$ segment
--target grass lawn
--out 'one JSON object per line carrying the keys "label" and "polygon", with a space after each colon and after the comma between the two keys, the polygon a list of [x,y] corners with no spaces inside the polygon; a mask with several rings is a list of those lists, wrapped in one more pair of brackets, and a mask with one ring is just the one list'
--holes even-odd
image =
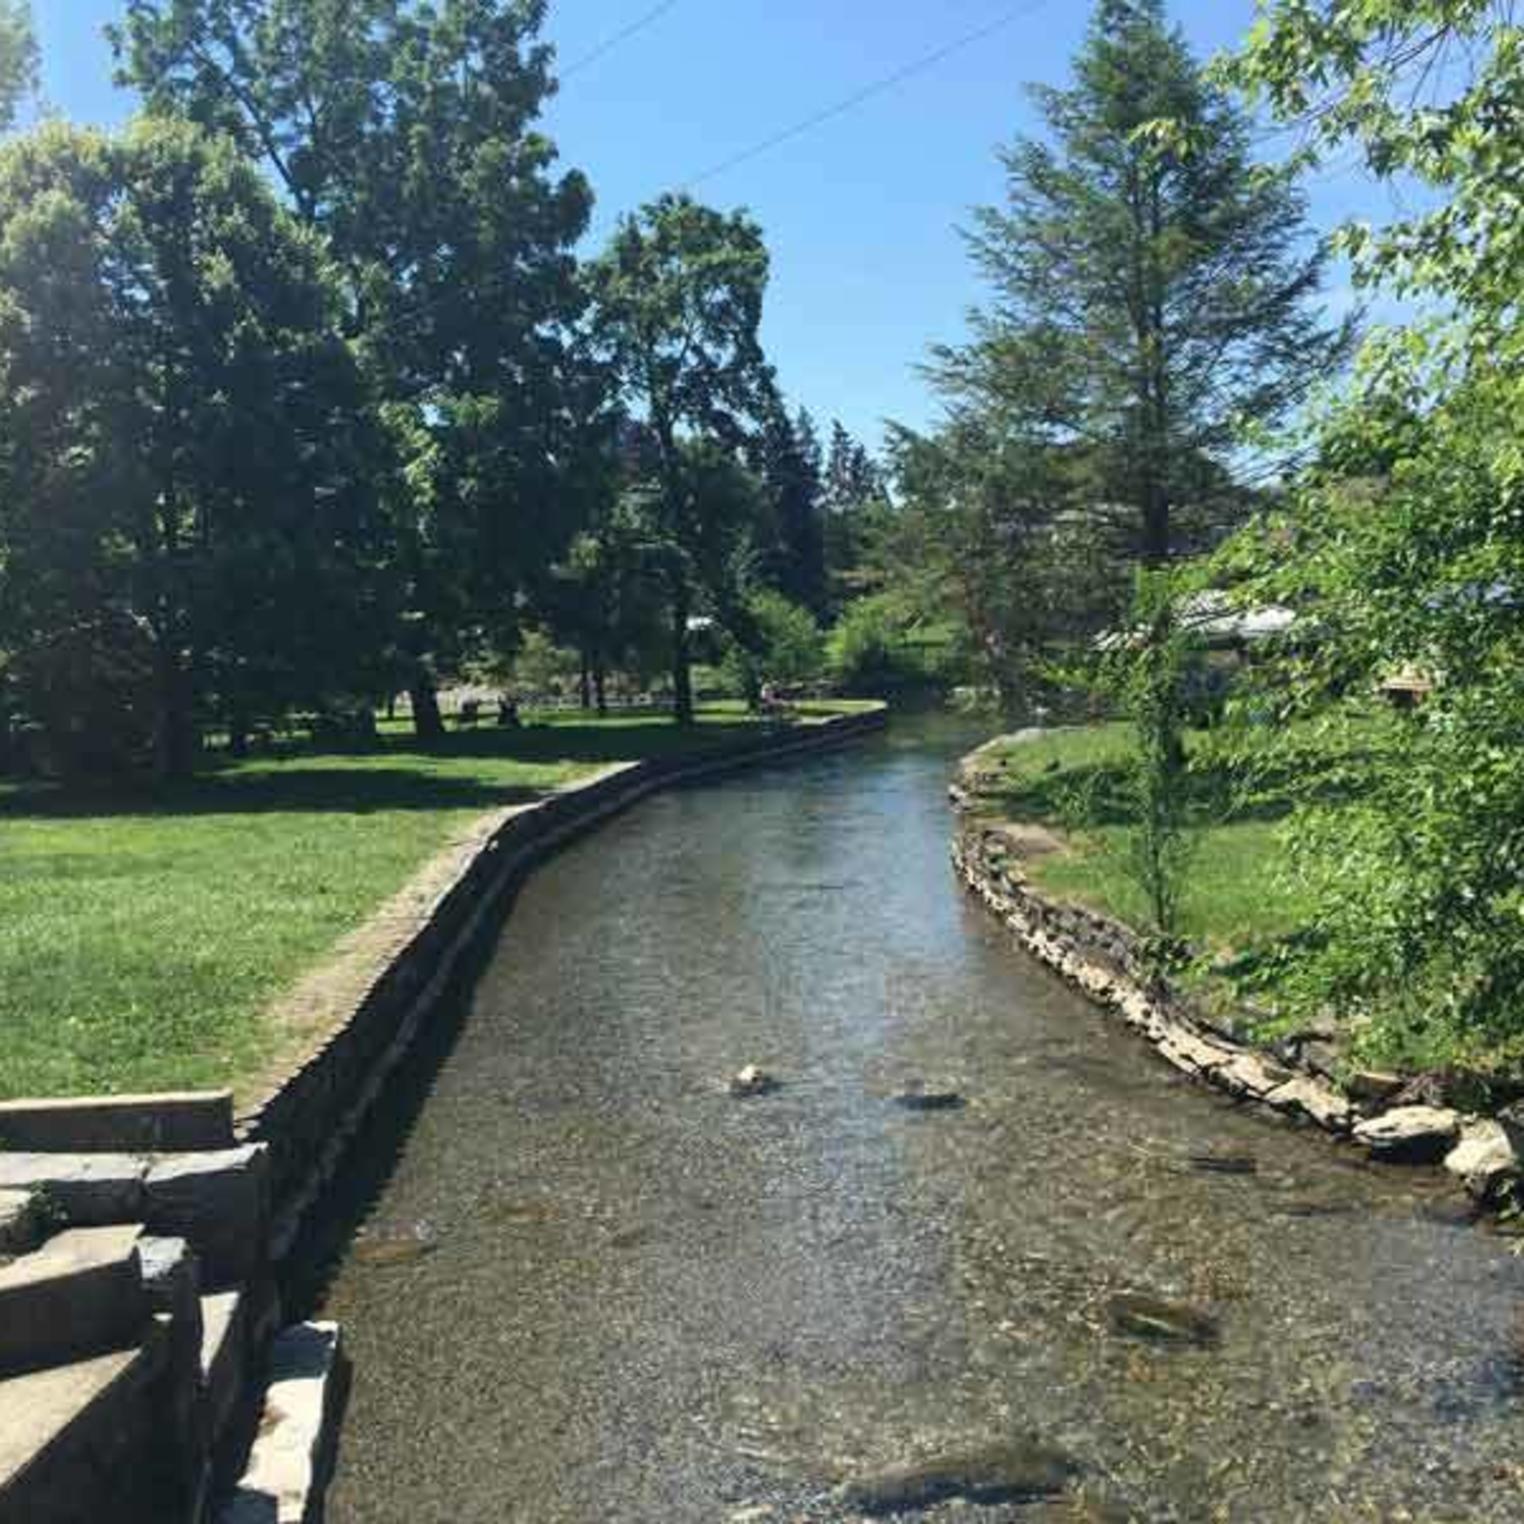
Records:
{"label": "grass lawn", "polygon": [[[1055,829],[1064,840],[1064,850],[1034,859],[1027,868],[1036,884],[1058,896],[1080,902],[1141,926],[1147,919],[1143,894],[1127,870],[1128,832],[1115,798],[1115,784],[1127,741],[1125,727],[1111,725],[1047,733],[1034,739],[1000,742],[980,755],[985,808],[1014,820],[1041,822]],[[1237,950],[1290,931],[1304,918],[1306,906],[1281,870],[1277,809],[1260,806],[1247,818],[1223,818],[1223,812],[1205,804],[1181,902],[1182,933],[1219,951]]]}
{"label": "grass lawn", "polygon": [[574,711],[534,717],[522,732],[462,731],[426,752],[391,734],[374,750],[228,763],[183,786],[136,795],[86,796],[51,788],[0,785],[0,1097],[245,1084],[275,1057],[260,1011],[473,820],[493,808],[534,797],[604,765],[712,745],[752,729],[740,705],[706,707],[696,730],[683,733],[660,715],[632,713],[592,722]]}

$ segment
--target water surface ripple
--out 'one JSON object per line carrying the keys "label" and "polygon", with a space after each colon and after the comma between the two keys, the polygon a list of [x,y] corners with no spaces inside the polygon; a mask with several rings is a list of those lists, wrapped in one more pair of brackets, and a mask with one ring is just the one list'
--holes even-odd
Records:
{"label": "water surface ripple", "polygon": [[[1074,1457],[1071,1494],[1033,1505],[937,1503],[915,1519],[1514,1520],[1524,1517],[1520,1302],[1524,1263],[1456,1211],[1450,1186],[1430,1172],[1375,1171],[1319,1139],[1260,1120],[1178,1081],[1127,1035],[1013,950],[1005,934],[955,886],[944,783],[968,732],[924,723],[846,753],[654,799],[556,858],[522,892],[461,1029],[325,1299],[345,1325],[356,1374],[330,1515],[337,1524],[718,1524],[849,1519],[836,1485],[867,1471],[1034,1434]],[[1152,1342],[1111,1315],[1124,1292],[1185,1302],[1216,1320],[1216,1343]],[[963,1091],[963,1109],[914,1114],[887,1099],[912,1078]],[[752,1061],[787,1081],[776,1095],[742,1102],[722,1093],[723,1077]],[[1201,1170],[1201,1154],[1252,1158],[1252,1173]]]}

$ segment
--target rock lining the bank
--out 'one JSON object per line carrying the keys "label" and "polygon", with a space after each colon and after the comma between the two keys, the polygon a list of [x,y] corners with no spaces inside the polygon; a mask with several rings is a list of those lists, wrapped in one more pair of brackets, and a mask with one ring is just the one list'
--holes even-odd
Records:
{"label": "rock lining the bank", "polygon": [[[1024,949],[1095,1003],[1117,1015],[1177,1071],[1243,1101],[1366,1147],[1373,1158],[1394,1162],[1441,1162],[1479,1203],[1493,1206],[1524,1180],[1524,1126],[1426,1105],[1391,1105],[1402,1093],[1378,1084],[1361,1087],[1359,1097],[1343,1092],[1302,1048],[1283,1059],[1234,1041],[1200,1017],[1181,995],[1148,973],[1137,936],[1122,923],[1084,907],[1052,900],[1039,892],[1022,870],[1021,858],[1008,828],[967,817],[972,800],[962,785],[953,785],[952,801],[964,818],[953,844],[953,862],[964,884],[1009,928]],[[977,753],[963,766],[967,778]]]}

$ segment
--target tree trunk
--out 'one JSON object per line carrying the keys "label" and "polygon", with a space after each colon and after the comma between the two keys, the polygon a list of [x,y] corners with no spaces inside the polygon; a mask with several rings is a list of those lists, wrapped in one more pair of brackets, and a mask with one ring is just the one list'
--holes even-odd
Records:
{"label": "tree trunk", "polygon": [[1144,494],[1141,555],[1144,565],[1150,568],[1163,567],[1170,560],[1170,512],[1167,497],[1157,481],[1150,478],[1146,484]]}
{"label": "tree trunk", "polygon": [[674,718],[681,727],[693,724],[694,712],[691,680],[691,662],[688,625],[690,606],[690,595],[685,577],[678,577],[674,588],[672,610]]}
{"label": "tree trunk", "polygon": [[594,657],[593,676],[596,710],[600,717],[604,717],[608,714],[607,693],[607,671],[601,654]]}
{"label": "tree trunk", "polygon": [[584,711],[591,710],[593,702],[591,682],[591,664],[587,649],[584,645],[580,650],[579,698],[580,708]]}
{"label": "tree trunk", "polygon": [[249,754],[249,735],[250,727],[247,715],[240,710],[235,710],[229,718],[229,755],[235,759],[245,759]]}
{"label": "tree trunk", "polygon": [[197,738],[189,675],[175,655],[162,647],[158,658],[160,711],[158,737],[158,769],[161,776],[171,780],[182,780],[192,775],[197,751]]}
{"label": "tree trunk", "polygon": [[445,727],[439,704],[436,684],[431,674],[420,671],[409,686],[409,694],[413,716],[415,737],[420,741],[432,742],[444,739]]}

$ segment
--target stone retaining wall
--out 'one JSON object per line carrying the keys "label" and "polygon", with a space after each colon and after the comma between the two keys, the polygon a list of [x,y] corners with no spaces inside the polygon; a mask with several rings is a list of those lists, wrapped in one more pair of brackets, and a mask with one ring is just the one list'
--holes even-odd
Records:
{"label": "stone retaining wall", "polygon": [[[1365,1146],[1377,1159],[1444,1163],[1478,1201],[1492,1203],[1519,1184],[1524,1137],[1506,1113],[1499,1119],[1467,1116],[1446,1108],[1388,1103],[1388,1097],[1354,1098],[1293,1053],[1274,1054],[1242,1044],[1212,1025],[1181,996],[1149,973],[1137,935],[1123,924],[1081,906],[1053,901],[1039,892],[1025,874],[1007,829],[966,817],[954,841],[953,858],[960,877],[1031,954],[1096,1003],[1118,1015],[1175,1069],[1248,1103]],[[962,812],[972,802],[957,784],[953,802]]]}
{"label": "stone retaining wall", "polygon": [[279,1262],[292,1248],[303,1220],[341,1164],[345,1148],[392,1073],[434,1014],[466,993],[472,951],[485,931],[497,925],[509,896],[530,869],[555,848],[659,789],[841,745],[884,727],[888,712],[881,709],[806,723],[679,756],[619,766],[512,813],[466,859],[432,903],[418,907],[416,922],[398,949],[385,953],[367,973],[363,990],[337,1018],[308,1057],[238,1120],[242,1140],[268,1144],[276,1213],[272,1255]]}

